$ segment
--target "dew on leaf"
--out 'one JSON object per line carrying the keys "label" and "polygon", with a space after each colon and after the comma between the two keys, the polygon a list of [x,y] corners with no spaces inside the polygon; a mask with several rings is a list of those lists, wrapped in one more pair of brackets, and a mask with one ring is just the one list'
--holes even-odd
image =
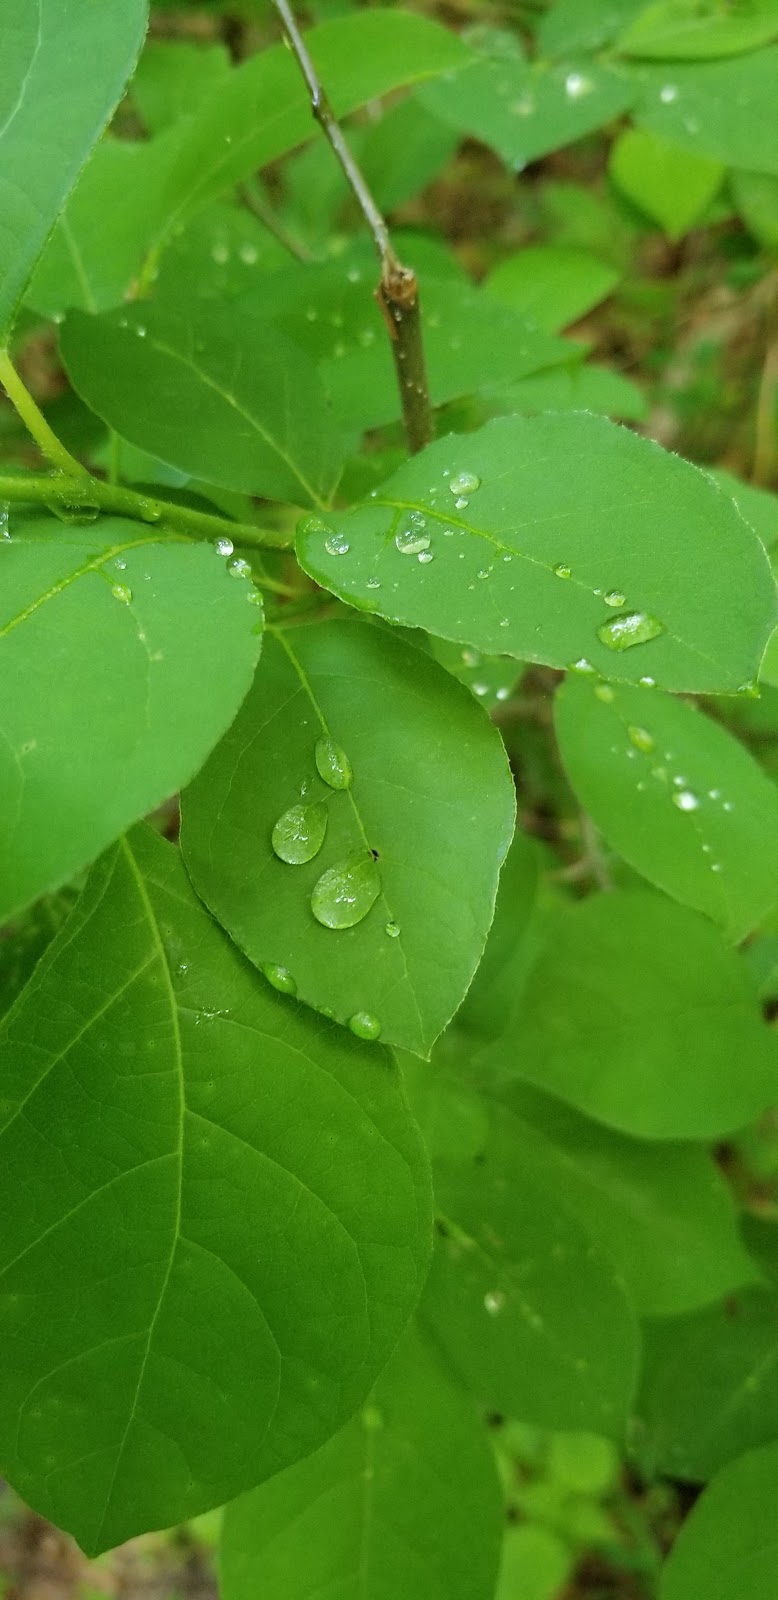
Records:
{"label": "dew on leaf", "polygon": [[120,583],[114,583],[111,591],[114,598],[128,606],[131,602],[133,597],[131,589],[127,585]]}
{"label": "dew on leaf", "polygon": [[570,664],[567,670],[582,675],[590,675],[594,673],[595,669],[589,660],[584,657],[580,657],[574,662]]}
{"label": "dew on leaf", "polygon": [[365,918],[381,891],[380,875],[371,855],[353,855],[324,872],[314,887],[311,897],[311,909],[316,920],[326,927],[335,930],[347,929],[356,925]]}
{"label": "dew on leaf", "polygon": [[687,789],[680,789],[673,793],[672,798],[673,802],[680,811],[687,812],[691,812],[698,808],[700,803],[698,797],[691,791]]}
{"label": "dew on leaf", "polygon": [[375,590],[381,587],[380,581],[377,577],[373,576],[368,578],[366,583],[366,587],[371,590]]}
{"label": "dew on leaf", "polygon": [[669,104],[675,101],[678,96],[678,87],[672,84],[666,84],[661,87],[659,93],[660,101],[665,104]]}
{"label": "dew on leaf", "polygon": [[328,735],[316,741],[314,754],[316,767],[320,776],[329,787],[336,790],[346,790],[352,785],[352,769],[347,756],[340,746]]}
{"label": "dew on leaf", "polygon": [[474,694],[479,697],[485,697],[488,693],[488,685],[480,682],[472,684],[472,689]]}
{"label": "dew on leaf", "polygon": [[625,595],[619,590],[613,589],[606,592],[603,597],[606,604],[614,608],[621,608],[625,603]]}
{"label": "dew on leaf", "polygon": [[243,558],[237,558],[230,561],[227,570],[231,577],[244,579],[250,577],[252,571],[250,562]]}
{"label": "dew on leaf", "polygon": [[488,1291],[484,1298],[484,1306],[487,1312],[491,1316],[496,1316],[504,1309],[505,1303],[505,1294],[501,1291]]}
{"label": "dew on leaf", "polygon": [[368,1431],[376,1431],[383,1427],[383,1417],[379,1409],[374,1406],[370,1405],[365,1407],[361,1414],[363,1425]]}
{"label": "dew on leaf", "polygon": [[642,686],[651,688],[655,687],[655,679],[650,676],[641,676],[638,683]]}
{"label": "dew on leaf", "polygon": [[508,687],[502,686],[496,690],[496,699],[501,702],[509,699],[511,690]]}
{"label": "dew on leaf", "polygon": [[592,82],[582,74],[577,72],[569,72],[565,79],[565,92],[569,99],[579,99],[591,92],[594,86]]}
{"label": "dew on leaf", "polygon": [[559,563],[554,566],[553,570],[554,574],[557,578],[565,580],[571,578],[571,570],[570,566],[564,563]]}
{"label": "dew on leaf", "polygon": [[365,1011],[359,1011],[351,1016],[348,1021],[348,1026],[350,1030],[356,1037],[364,1040],[373,1041],[379,1038],[381,1031],[381,1024],[375,1016]]}
{"label": "dew on leaf", "polygon": [[423,517],[419,519],[411,515],[397,532],[395,536],[395,545],[399,552],[406,555],[416,555],[428,551],[431,543],[431,536],[426,531],[426,522]]}
{"label": "dew on leaf", "polygon": [[628,736],[631,743],[637,750],[647,754],[654,750],[655,744],[655,740],[649,731],[643,727],[638,725],[629,725],[627,729]]}
{"label": "dew on leaf", "polygon": [[470,496],[480,488],[481,480],[477,475],[468,471],[461,471],[449,480],[448,487],[453,496]]}
{"label": "dew on leaf", "polygon": [[266,964],[261,969],[265,977],[272,987],[282,993],[296,996],[297,990],[297,984],[291,973],[282,966],[274,964]]}
{"label": "dew on leaf", "polygon": [[434,558],[433,551],[425,550],[418,553],[418,560],[420,564],[429,564]]}
{"label": "dew on leaf", "polygon": [[647,643],[657,638],[665,632],[665,626],[661,621],[642,611],[634,611],[610,619],[597,628],[597,636],[608,649],[621,652],[638,645]]}
{"label": "dew on leaf", "polygon": [[333,556],[339,556],[349,554],[350,545],[344,534],[340,532],[335,532],[325,539],[325,549],[327,553]]}
{"label": "dew on leaf", "polygon": [[234,545],[232,540],[226,536],[220,536],[215,543],[215,549],[218,555],[225,558],[231,556],[234,550]]}
{"label": "dew on leaf", "polygon": [[6,502],[0,503],[0,538],[6,540],[10,539],[9,521],[10,505]]}
{"label": "dew on leaf", "polygon": [[271,839],[273,851],[280,860],[293,865],[302,864],[312,859],[322,847],[327,827],[327,807],[323,802],[308,805],[295,805],[283,813],[274,826]]}
{"label": "dew on leaf", "polygon": [[594,692],[596,697],[603,703],[612,703],[615,699],[615,691],[612,686],[606,683],[601,683],[596,686]]}
{"label": "dew on leaf", "polygon": [[239,249],[239,257],[243,264],[250,266],[256,264],[258,257],[258,252],[255,246],[248,242],[244,242]]}

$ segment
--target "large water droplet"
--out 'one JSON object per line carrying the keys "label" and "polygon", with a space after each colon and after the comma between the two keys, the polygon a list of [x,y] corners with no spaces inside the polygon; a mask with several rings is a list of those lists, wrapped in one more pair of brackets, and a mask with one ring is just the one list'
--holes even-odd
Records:
{"label": "large water droplet", "polygon": [[417,555],[428,551],[431,543],[431,536],[426,530],[425,518],[412,514],[398,530],[395,536],[395,545],[399,552],[406,555]]}
{"label": "large water droplet", "polygon": [[296,995],[297,991],[296,981],[288,970],[280,965],[266,964],[261,969],[268,982],[278,991],[290,995]]}
{"label": "large water droplet", "polygon": [[348,554],[350,549],[349,543],[345,536],[342,532],[335,532],[325,539],[325,549],[327,553],[333,556],[339,556]]}
{"label": "large water droplet", "polygon": [[647,754],[654,750],[655,744],[654,738],[648,730],[638,725],[629,725],[627,731],[631,744],[638,750]]}
{"label": "large water droplet", "polygon": [[642,611],[634,611],[610,619],[597,628],[597,635],[601,642],[609,649],[620,652],[655,639],[665,632],[665,626],[661,621]]}
{"label": "large water droplet", "polygon": [[468,471],[461,471],[449,480],[448,487],[453,496],[469,496],[476,492],[480,486],[482,480],[475,474]]}
{"label": "large water droplet", "polygon": [[285,811],[275,824],[272,834],[272,847],[276,855],[287,864],[302,864],[312,859],[322,847],[327,827],[327,806],[320,802],[309,805],[296,805]]}
{"label": "large water droplet", "polygon": [[673,802],[680,811],[689,812],[696,810],[699,806],[699,799],[692,791],[685,789],[681,789],[675,791],[672,795]]}
{"label": "large water droplet", "polygon": [[351,928],[361,922],[371,909],[381,890],[380,877],[375,863],[370,855],[354,855],[326,871],[315,884],[311,897],[311,908],[314,916],[323,926],[335,930]]}
{"label": "large water droplet", "polygon": [[336,790],[349,789],[352,781],[352,769],[347,756],[340,746],[330,737],[322,737],[315,742],[315,763],[320,776],[329,787]]}
{"label": "large water droplet", "polygon": [[360,1039],[372,1041],[379,1039],[381,1031],[381,1024],[375,1016],[365,1011],[361,1011],[352,1015],[348,1021],[348,1026],[351,1032]]}

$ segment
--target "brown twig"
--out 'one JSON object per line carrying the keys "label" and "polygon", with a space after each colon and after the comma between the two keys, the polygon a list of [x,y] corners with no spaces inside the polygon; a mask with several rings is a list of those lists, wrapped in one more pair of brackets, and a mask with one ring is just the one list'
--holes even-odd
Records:
{"label": "brown twig", "polygon": [[415,271],[401,263],[394,250],[387,225],[350,150],[324,90],[288,0],[273,0],[288,42],[309,91],[313,113],[336,156],[371,231],[381,266],[381,274],[376,297],[387,326],[400,391],[404,422],[409,448],[413,454],[423,448],[433,437],[432,415],[424,355],[418,285]]}

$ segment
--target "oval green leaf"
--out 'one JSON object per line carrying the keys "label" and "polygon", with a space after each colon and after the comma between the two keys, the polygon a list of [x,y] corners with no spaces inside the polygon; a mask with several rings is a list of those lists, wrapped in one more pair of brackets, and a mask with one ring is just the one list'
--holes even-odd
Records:
{"label": "oval green leaf", "polygon": [[[350,511],[301,523],[298,538],[300,562],[315,579],[353,605],[483,650],[562,667],[573,665],[634,683],[647,675],[667,689],[728,692],[754,677],[778,611],[778,596],[765,551],[728,496],[699,470],[602,418],[576,413],[497,418],[472,435],[442,439],[405,464],[366,502]],[[607,599],[617,591],[624,596],[624,615],[652,623],[610,649],[600,636],[617,614]],[[402,547],[402,532],[410,520],[430,537],[423,562]],[[457,492],[458,479],[479,483],[471,493]]]}
{"label": "oval green leaf", "polygon": [[254,588],[227,575],[224,563],[209,546],[192,545],[130,521],[106,518],[90,525],[64,528],[59,520],[19,518],[9,539],[0,541],[0,671],[4,688],[0,725],[0,921],[79,871],[122,831],[189,780],[230,722],[250,683],[260,646],[261,611]]}
{"label": "oval green leaf", "polygon": [[[354,619],[274,632],[266,644],[261,668],[239,717],[183,799],[182,839],[185,859],[198,892],[244,951],[259,967],[271,964],[291,973],[300,998],[344,1023],[363,1012],[378,1021],[382,1039],[424,1055],[462,999],[482,953],[493,912],[499,869],[513,832],[514,792],[500,738],[466,689],[422,653],[384,630]],[[327,803],[329,820],[323,848],[309,864],[289,868],[272,851],[271,834],[278,815],[301,796],[308,802]],[[322,879],[353,856],[359,865],[360,920],[323,925],[310,901]],[[334,739],[354,772],[350,787],[333,791],[317,771],[316,748],[321,737]]]}
{"label": "oval green leaf", "polygon": [[555,720],[561,755],[576,795],[608,841],[641,875],[680,901],[708,914],[736,942],[753,929],[778,900],[778,791],[744,747],[728,731],[689,704],[651,689],[600,684],[569,677],[556,696]]}
{"label": "oval green leaf", "polygon": [[778,1478],[778,1442],[742,1456],[719,1475],[691,1512],[663,1569],[658,1600],[747,1600],[774,1600],[776,1585],[775,1497]]}
{"label": "oval green leaf", "polygon": [[245,963],[196,900],[175,850],[143,827],[97,863],[77,907],[0,1032],[3,1245],[0,1285],[4,1348],[0,1385],[1,1467],[25,1499],[95,1552],[148,1529],[179,1522],[230,1498],[320,1446],[363,1402],[412,1312],[428,1262],[430,1201],[425,1155],[391,1060],[279,996]]}

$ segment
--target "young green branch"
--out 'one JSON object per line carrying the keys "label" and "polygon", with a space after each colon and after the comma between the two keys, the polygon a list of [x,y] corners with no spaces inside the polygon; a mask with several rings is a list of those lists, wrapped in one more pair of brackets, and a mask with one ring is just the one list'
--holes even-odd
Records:
{"label": "young green branch", "polygon": [[416,453],[433,438],[432,415],[424,355],[418,285],[415,271],[401,263],[394,250],[387,225],[350,150],[324,90],[288,0],[273,0],[291,50],[296,59],[310,95],[313,114],[329,142],[371,231],[381,266],[381,274],[376,296],[388,329],[401,398],[405,428],[410,451]]}

